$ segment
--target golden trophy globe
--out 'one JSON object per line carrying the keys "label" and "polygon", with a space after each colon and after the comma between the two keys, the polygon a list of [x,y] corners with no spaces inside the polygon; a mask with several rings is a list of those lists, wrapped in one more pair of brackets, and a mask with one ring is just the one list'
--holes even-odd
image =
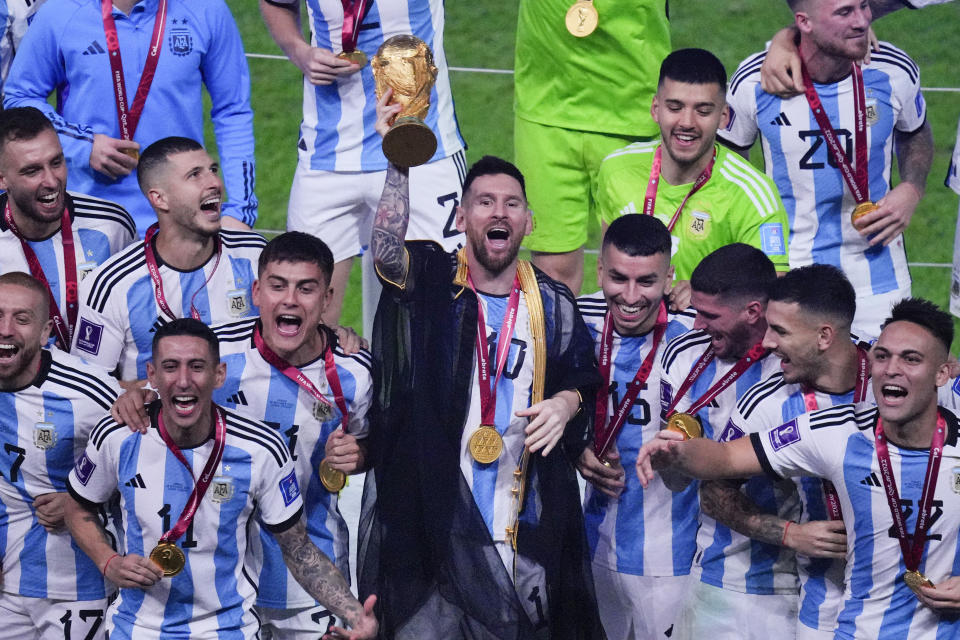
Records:
{"label": "golden trophy globe", "polygon": [[398,35],[390,38],[381,45],[372,61],[376,95],[378,100],[389,87],[393,90],[391,104],[401,104],[402,108],[383,140],[383,151],[388,160],[398,167],[409,167],[422,165],[429,161],[436,151],[437,141],[435,134],[424,122],[430,106],[429,97],[437,75],[432,52],[425,42],[412,35]]}

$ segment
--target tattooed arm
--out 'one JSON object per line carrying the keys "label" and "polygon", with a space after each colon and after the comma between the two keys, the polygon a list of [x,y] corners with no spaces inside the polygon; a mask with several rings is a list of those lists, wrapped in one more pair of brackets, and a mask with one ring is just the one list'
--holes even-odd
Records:
{"label": "tattooed arm", "polygon": [[163,575],[162,570],[148,559],[135,554],[121,555],[113,548],[100,519],[94,507],[78,502],[72,495],[64,500],[64,521],[78,546],[86,553],[105,576],[109,580],[121,588],[148,588],[160,580]]}
{"label": "tattooed arm", "polygon": [[813,557],[844,558],[846,550],[845,524],[841,521],[812,521],[804,523],[789,522],[776,515],[764,512],[738,489],[734,481],[705,481],[701,483],[700,496],[701,508],[703,512],[731,529],[751,538],[768,544],[788,547],[803,555]]}
{"label": "tattooed arm", "polygon": [[352,629],[349,637],[360,639],[376,637],[378,627],[372,611],[374,596],[363,605],[353,596],[346,581],[334,564],[321,552],[307,536],[305,526],[302,519],[293,526],[282,532],[273,534],[281,548],[285,562],[294,577],[312,597],[350,625]]}
{"label": "tattooed arm", "polygon": [[382,277],[394,283],[404,283],[407,273],[407,259],[404,241],[410,216],[409,183],[408,170],[399,168],[390,163],[387,170],[385,183],[374,221],[371,240],[374,262]]}

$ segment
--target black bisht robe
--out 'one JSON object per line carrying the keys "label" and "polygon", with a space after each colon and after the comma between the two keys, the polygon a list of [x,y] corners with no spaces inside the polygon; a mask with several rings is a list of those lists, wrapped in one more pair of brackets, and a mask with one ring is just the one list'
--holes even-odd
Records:
{"label": "black bisht robe", "polygon": [[[377,593],[382,638],[391,638],[435,591],[453,606],[462,638],[472,640],[521,640],[544,636],[544,629],[536,630],[523,607],[459,467],[462,431],[478,425],[465,425],[472,385],[478,301],[470,289],[454,284],[457,257],[431,242],[407,242],[410,259],[405,291],[386,284],[375,319],[373,349],[382,373],[369,442],[373,468],[367,475],[360,528],[358,583],[361,598]],[[518,538],[519,553],[545,567],[549,609],[549,637],[555,640],[604,638],[595,599],[574,463],[591,438],[593,405],[598,379],[591,336],[576,310],[575,301],[566,287],[536,272],[545,314],[547,358],[544,398],[549,398],[560,390],[579,388],[585,407],[570,423],[559,445],[546,457],[531,454],[527,479],[537,476],[539,505],[531,497],[529,486]],[[416,637],[430,640],[449,619],[418,625]]]}

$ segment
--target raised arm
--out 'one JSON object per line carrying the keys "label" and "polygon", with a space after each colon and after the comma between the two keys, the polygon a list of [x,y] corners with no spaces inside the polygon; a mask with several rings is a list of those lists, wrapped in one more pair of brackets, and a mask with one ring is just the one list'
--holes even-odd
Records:
{"label": "raised arm", "polygon": [[663,430],[658,433],[656,438],[643,446],[638,453],[636,465],[639,479],[643,486],[647,487],[657,469],[671,467],[693,478],[708,479],[740,478],[763,474],[763,469],[749,438],[741,438],[731,442],[721,443],[703,438],[696,438],[684,441],[682,435],[673,431]]}
{"label": "raised arm", "polygon": [[349,624],[352,629],[349,637],[359,640],[376,637],[378,626],[372,612],[372,607],[375,600],[373,596],[363,605],[353,596],[346,581],[334,564],[319,550],[307,536],[303,521],[301,518],[295,525],[282,532],[273,534],[281,549],[286,564],[297,581],[312,597]]}

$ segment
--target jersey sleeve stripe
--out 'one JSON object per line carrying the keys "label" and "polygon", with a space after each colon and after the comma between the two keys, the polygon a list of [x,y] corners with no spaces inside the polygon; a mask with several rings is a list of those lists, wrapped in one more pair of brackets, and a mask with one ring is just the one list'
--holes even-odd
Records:
{"label": "jersey sleeve stripe", "polygon": [[113,420],[111,416],[108,415],[101,419],[93,429],[88,440],[93,443],[96,449],[99,451],[107,437],[118,430],[123,429],[128,429],[127,425],[120,425]]}
{"label": "jersey sleeve stripe", "polygon": [[726,166],[721,168],[720,173],[732,184],[738,186],[751,202],[755,210],[763,216],[773,213],[773,203],[762,196],[764,195],[752,187],[749,183],[750,177],[740,172],[733,172]]}
{"label": "jersey sleeve stripe", "polygon": [[762,443],[761,438],[764,434],[754,432],[749,434],[750,441],[754,451],[761,466],[765,473],[774,480],[781,480],[782,478],[773,468],[768,459]]}
{"label": "jersey sleeve stripe", "polygon": [[767,204],[766,213],[774,213],[778,208],[778,195],[774,191],[773,183],[763,173],[759,171],[743,158],[735,153],[728,153],[725,165],[736,169],[738,174],[742,175],[748,179],[750,184],[757,194]]}
{"label": "jersey sleeve stripe", "polygon": [[335,356],[341,359],[354,361],[364,368],[368,373],[372,374],[373,370],[373,360],[372,355],[369,351],[362,349],[355,353],[347,354],[338,346],[333,349]]}
{"label": "jersey sleeve stripe", "polygon": [[102,406],[109,411],[117,396],[113,390],[94,375],[69,367],[57,362],[53,361],[48,375],[48,379],[69,388],[74,389]]}
{"label": "jersey sleeve stripe", "polygon": [[222,243],[224,247],[234,248],[247,247],[261,248],[265,246],[267,242],[264,237],[254,232],[235,230],[229,230],[223,229],[220,233]]}
{"label": "jersey sleeve stripe", "polygon": [[737,92],[741,84],[747,80],[752,75],[759,73],[760,69],[765,58],[766,52],[761,52],[743,62],[735,73],[730,82],[730,93],[732,94]]}
{"label": "jersey sleeve stripe", "polygon": [[253,329],[259,317],[251,317],[235,321],[221,324],[211,327],[220,342],[240,342],[250,339],[252,335]]}
{"label": "jersey sleeve stripe", "polygon": [[876,53],[882,56],[886,54],[893,58],[898,59],[909,66],[913,71],[916,76],[919,76],[920,71],[918,66],[914,60],[904,51],[888,42],[880,42],[879,51]]}
{"label": "jersey sleeve stripe", "polygon": [[134,271],[143,263],[143,253],[144,245],[143,240],[135,243],[113,257],[94,273],[94,280],[88,294],[86,304],[97,311],[102,312],[115,284]]}
{"label": "jersey sleeve stripe", "polygon": [[855,418],[855,405],[851,404],[838,405],[813,412],[810,417],[810,429],[812,430],[836,426],[840,426]]}
{"label": "jersey sleeve stripe", "polygon": [[668,344],[662,360],[664,369],[669,370],[676,358],[685,351],[691,348],[695,348],[709,344],[711,340],[710,335],[698,330],[689,332],[675,339]]}
{"label": "jersey sleeve stripe", "polygon": [[737,408],[745,420],[748,419],[752,413],[763,400],[775,393],[784,386],[783,374],[779,372],[751,387],[741,398],[737,404]]}
{"label": "jersey sleeve stripe", "polygon": [[228,433],[240,438],[259,444],[269,451],[277,462],[278,466],[283,466],[288,459],[289,453],[286,444],[275,430],[263,424],[243,417],[229,410],[225,410]]}

